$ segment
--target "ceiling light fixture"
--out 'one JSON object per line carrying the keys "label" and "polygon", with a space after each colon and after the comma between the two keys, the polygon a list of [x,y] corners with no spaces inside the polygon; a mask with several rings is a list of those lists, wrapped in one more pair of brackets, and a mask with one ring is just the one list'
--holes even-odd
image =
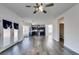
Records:
{"label": "ceiling light fixture", "polygon": [[47,12],[44,8],[54,6],[54,3],[45,4],[43,3],[36,3],[36,4],[32,6],[28,5],[24,6],[29,8],[32,7],[36,10],[33,11],[33,14],[35,14],[39,11],[44,13],[48,13]]}
{"label": "ceiling light fixture", "polygon": [[39,11],[43,12],[43,6],[40,6],[39,9]]}

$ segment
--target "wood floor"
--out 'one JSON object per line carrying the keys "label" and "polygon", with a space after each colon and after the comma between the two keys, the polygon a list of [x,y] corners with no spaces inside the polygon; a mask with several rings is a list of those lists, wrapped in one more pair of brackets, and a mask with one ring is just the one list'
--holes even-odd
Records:
{"label": "wood floor", "polygon": [[8,49],[1,53],[0,54],[1,55],[71,55],[75,53],[73,53],[67,49],[65,48],[64,48],[63,44],[59,43],[54,40],[52,40],[52,36],[45,37],[43,36],[37,36],[39,37],[36,36],[28,38],[23,38],[25,39],[21,42]]}

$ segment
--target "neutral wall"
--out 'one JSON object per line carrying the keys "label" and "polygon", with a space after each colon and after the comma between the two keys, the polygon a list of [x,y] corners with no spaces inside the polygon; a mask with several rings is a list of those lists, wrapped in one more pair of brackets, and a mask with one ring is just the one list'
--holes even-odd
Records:
{"label": "neutral wall", "polygon": [[59,41],[59,26],[58,19],[55,19],[53,22],[53,39],[57,41]]}
{"label": "neutral wall", "polygon": [[[63,17],[64,17],[64,46],[65,46],[70,49],[77,53],[79,53],[79,26],[78,28],[79,22],[79,4],[77,4],[77,5],[71,8],[71,9],[64,13],[56,19],[57,20],[58,20],[58,18]],[[54,36],[56,39],[56,35],[60,34],[55,30],[56,32],[55,31],[55,36]],[[56,27],[54,28],[59,29],[57,28],[58,24],[57,26],[57,21],[53,22],[55,23]],[[58,41],[58,36],[57,39]]]}
{"label": "neutral wall", "polygon": [[64,29],[65,33],[64,35],[66,36],[64,36],[65,38],[65,44],[64,45],[69,48],[78,53],[79,53],[79,26],[78,28],[79,22],[79,4],[77,5],[71,9],[66,13],[64,15],[65,27],[65,31]]}
{"label": "neutral wall", "polygon": [[[10,21],[14,23],[15,21],[15,23],[19,23],[19,27],[20,25],[19,30],[20,30],[19,33],[19,39],[22,39],[22,26],[23,24],[21,20],[22,20],[18,15],[7,8],[3,6],[0,4],[0,20],[4,19]],[[2,34],[1,33],[1,35],[2,35]]]}

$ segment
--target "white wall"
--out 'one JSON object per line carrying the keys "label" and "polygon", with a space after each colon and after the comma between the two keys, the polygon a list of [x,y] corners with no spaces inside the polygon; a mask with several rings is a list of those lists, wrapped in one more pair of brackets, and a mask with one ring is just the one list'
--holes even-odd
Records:
{"label": "white wall", "polygon": [[[77,4],[77,5],[71,8],[71,9],[64,13],[55,20],[58,20],[58,18],[63,17],[64,17],[64,45],[68,48],[72,50],[77,53],[79,53],[79,26],[78,28],[79,22],[79,4]],[[54,29],[56,32],[55,31],[55,36],[53,37],[56,37],[56,35],[60,34]],[[56,29],[58,29],[57,26],[58,26],[57,23],[57,21],[55,21],[54,24],[57,25],[56,27]],[[58,41],[58,38],[57,39]]]}
{"label": "white wall", "polygon": [[57,41],[59,41],[59,28],[58,19],[54,19],[56,20],[53,20],[53,39]]}
{"label": "white wall", "polygon": [[15,21],[19,22],[17,20],[21,18],[16,14],[7,8],[3,6],[0,4],[0,21],[2,19],[6,19],[10,21],[14,21],[17,22]]}
{"label": "white wall", "polygon": [[[19,23],[20,27],[19,36],[20,38],[18,39],[22,39],[22,26],[23,24],[21,20],[22,20],[18,15],[7,8],[3,6],[0,4],[0,20],[4,19],[9,21]],[[1,33],[1,35],[2,35],[2,34]]]}
{"label": "white wall", "polygon": [[77,5],[71,9],[66,13],[64,15],[65,27],[65,31],[64,29],[65,33],[64,35],[66,36],[64,36],[65,38],[65,44],[64,45],[69,48],[78,53],[79,53],[79,26],[78,28],[79,22],[79,4]]}

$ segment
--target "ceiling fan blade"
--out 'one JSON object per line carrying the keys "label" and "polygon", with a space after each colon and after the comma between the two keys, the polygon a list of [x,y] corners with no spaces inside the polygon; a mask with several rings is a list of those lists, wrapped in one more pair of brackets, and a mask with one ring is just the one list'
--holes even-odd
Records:
{"label": "ceiling fan blade", "polygon": [[43,13],[47,13],[47,11],[43,10]]}
{"label": "ceiling fan blade", "polygon": [[32,13],[35,14],[37,11],[36,10]]}
{"label": "ceiling fan blade", "polygon": [[40,4],[43,5],[43,3]]}
{"label": "ceiling fan blade", "polygon": [[32,7],[28,5],[26,6],[24,7]]}
{"label": "ceiling fan blade", "polygon": [[39,5],[37,2],[36,5]]}
{"label": "ceiling fan blade", "polygon": [[51,4],[47,4],[46,7],[49,7],[54,6],[54,3],[49,3]]}

